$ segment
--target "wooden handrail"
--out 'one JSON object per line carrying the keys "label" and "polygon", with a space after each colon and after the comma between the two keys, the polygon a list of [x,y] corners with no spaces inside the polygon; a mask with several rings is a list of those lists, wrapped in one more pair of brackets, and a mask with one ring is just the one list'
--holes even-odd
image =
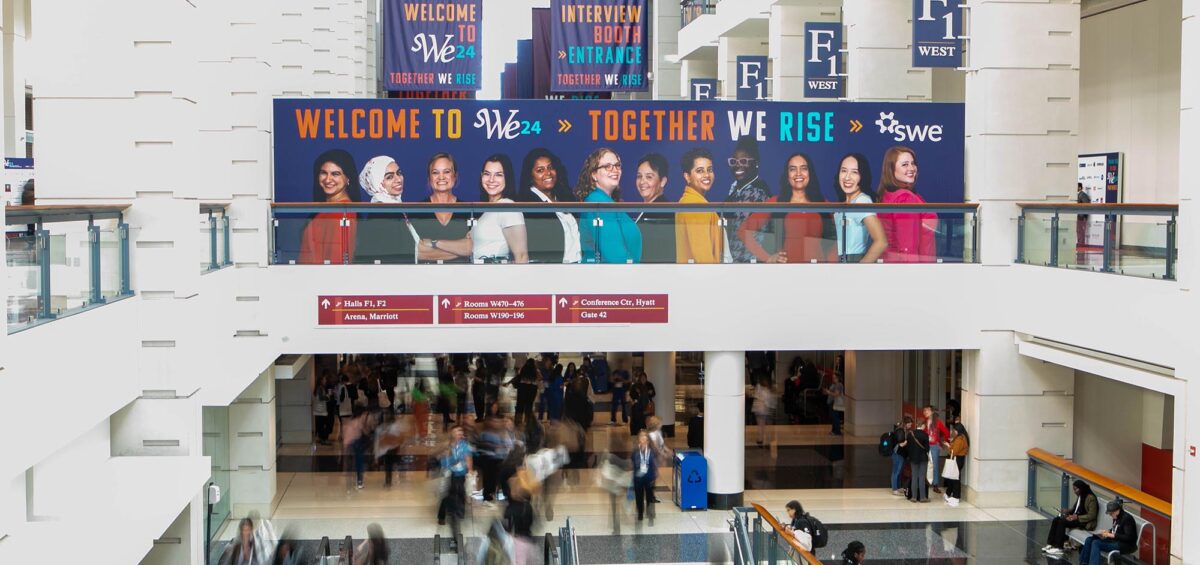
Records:
{"label": "wooden handrail", "polygon": [[1093,485],[1116,494],[1126,501],[1136,503],[1168,517],[1172,517],[1172,504],[1154,496],[1081,466],[1038,448],[1034,448],[1027,451],[1029,457],[1056,468]]}
{"label": "wooden handrail", "polygon": [[779,537],[786,540],[787,542],[808,565],[821,565],[822,562],[813,554],[801,546],[792,533],[786,530],[771,513],[762,506],[752,502],[752,507],[766,520],[777,533]]}

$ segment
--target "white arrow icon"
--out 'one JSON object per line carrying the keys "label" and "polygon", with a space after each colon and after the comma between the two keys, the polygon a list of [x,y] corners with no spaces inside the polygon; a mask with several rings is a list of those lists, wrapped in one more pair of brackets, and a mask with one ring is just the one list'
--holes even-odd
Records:
{"label": "white arrow icon", "polygon": [[567,303],[567,300],[564,297],[560,298],[559,303],[560,307],[566,307]]}
{"label": "white arrow icon", "polygon": [[321,304],[324,309],[328,309],[330,305],[330,301],[326,298],[321,303]]}
{"label": "white arrow icon", "polygon": [[442,307],[445,308],[449,308],[450,304],[450,301],[446,298],[444,298],[442,302]]}

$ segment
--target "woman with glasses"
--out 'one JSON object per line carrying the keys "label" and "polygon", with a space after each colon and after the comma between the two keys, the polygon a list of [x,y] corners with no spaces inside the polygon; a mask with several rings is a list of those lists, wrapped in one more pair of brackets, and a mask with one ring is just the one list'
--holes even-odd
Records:
{"label": "woman with glasses", "polygon": [[[732,156],[727,162],[734,179],[726,199],[726,203],[759,203],[768,201],[772,196],[768,183],[759,176],[760,163],[757,142],[752,136],[743,136],[739,140]],[[731,256],[734,262],[750,262],[755,256],[739,238],[733,237],[728,243]],[[750,216],[750,212],[735,212],[725,214],[729,234],[736,234],[742,225]],[[766,233],[758,232],[753,235],[761,245],[766,237]]]}
{"label": "woman with glasses", "polygon": [[[494,263],[512,261],[516,263],[528,263],[527,234],[523,215],[519,212],[484,212],[476,222],[471,233],[473,244],[473,262],[478,263]],[[511,162],[507,156],[502,154],[494,154],[486,159],[481,172],[480,200],[492,203],[513,203],[513,175]]]}
{"label": "woman with glasses", "polygon": [[[627,213],[612,211],[600,212],[589,212],[582,214],[581,245],[584,262],[597,263],[639,263],[642,255],[642,236],[634,220]],[[619,156],[611,149],[601,148],[589,154],[581,169],[576,186],[576,195],[581,201],[596,203],[614,203],[619,196],[619,187],[622,174],[622,164]]]}
{"label": "woman with glasses", "polygon": [[[526,214],[525,220],[528,237],[528,250],[531,263],[578,263],[581,259],[580,234],[576,217],[567,211],[542,214]],[[526,156],[522,164],[520,181],[516,188],[516,201],[538,203],[568,203],[577,201],[570,187],[566,168],[558,157],[547,149],[539,147],[531,150]]]}

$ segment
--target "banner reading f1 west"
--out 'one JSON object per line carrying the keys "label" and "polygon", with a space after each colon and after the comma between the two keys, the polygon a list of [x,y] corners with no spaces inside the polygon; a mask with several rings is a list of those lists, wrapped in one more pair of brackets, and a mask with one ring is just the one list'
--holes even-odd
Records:
{"label": "banner reading f1 west", "polygon": [[391,91],[472,91],[481,89],[482,0],[384,0],[384,63],[382,71],[385,89]]}
{"label": "banner reading f1 west", "polygon": [[808,98],[840,98],[842,90],[838,55],[842,44],[842,24],[838,22],[805,22],[805,77],[804,96]]}
{"label": "banner reading f1 west", "polygon": [[914,67],[945,67],[956,68],[961,66],[962,60],[962,13],[958,5],[960,0],[913,0],[913,22],[912,63]]}
{"label": "banner reading f1 west", "polygon": [[648,90],[647,69],[648,45],[647,0],[551,0],[552,30],[552,57],[551,90],[555,92],[624,92]]}

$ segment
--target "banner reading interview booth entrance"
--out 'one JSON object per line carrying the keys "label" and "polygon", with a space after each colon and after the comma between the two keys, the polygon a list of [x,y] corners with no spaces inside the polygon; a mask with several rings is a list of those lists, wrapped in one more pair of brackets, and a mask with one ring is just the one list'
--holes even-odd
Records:
{"label": "banner reading interview booth entrance", "polygon": [[928,202],[963,202],[963,108],[962,104],[896,103],[721,101],[555,101],[533,100],[505,101],[385,99],[368,100],[276,99],[275,104],[275,201],[280,202],[313,202],[313,159],[331,149],[345,150],[359,167],[381,154],[393,158],[406,175],[403,202],[419,202],[431,193],[425,181],[430,156],[441,151],[451,154],[457,165],[457,184],[452,192],[462,201],[478,200],[478,175],[485,157],[499,152],[508,156],[516,169],[534,148],[547,148],[562,165],[560,180],[567,189],[575,186],[580,167],[591,150],[609,146],[626,164],[621,183],[625,201],[637,199],[634,187],[638,159],[650,153],[662,154],[669,166],[663,198],[675,202],[683,192],[684,179],[678,165],[684,153],[699,146],[713,152],[715,180],[706,198],[710,202],[723,202],[735,179],[725,162],[742,136],[757,140],[759,175],[775,195],[779,190],[779,177],[789,156],[801,151],[811,158],[831,200],[839,159],[849,152],[868,156],[877,179],[883,153],[894,144],[913,147],[921,167],[918,191]]}

